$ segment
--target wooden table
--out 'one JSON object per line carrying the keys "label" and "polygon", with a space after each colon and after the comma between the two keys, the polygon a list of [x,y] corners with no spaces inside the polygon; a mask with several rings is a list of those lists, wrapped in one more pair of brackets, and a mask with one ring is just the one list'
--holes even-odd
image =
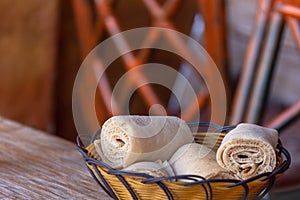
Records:
{"label": "wooden table", "polygon": [[75,144],[70,142],[34,129],[30,128],[9,120],[0,117],[0,199],[109,199],[108,195],[98,186],[89,173],[80,154],[77,150]]}

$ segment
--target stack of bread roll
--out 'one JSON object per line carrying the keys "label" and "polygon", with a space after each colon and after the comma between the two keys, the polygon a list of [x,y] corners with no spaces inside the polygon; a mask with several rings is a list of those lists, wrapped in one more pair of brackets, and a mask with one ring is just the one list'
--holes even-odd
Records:
{"label": "stack of bread roll", "polygon": [[104,123],[101,131],[100,138],[94,141],[94,146],[102,161],[116,169],[132,172],[144,173],[154,177],[164,177],[180,175],[196,175],[208,179],[246,179],[258,174],[266,172],[270,172],[276,167],[276,148],[278,137],[278,131],[251,124],[241,124],[227,134],[224,138],[221,145],[216,152],[205,146],[194,142],[193,134],[187,124],[179,118],[168,116],[150,116],[123,115],[112,117]]}

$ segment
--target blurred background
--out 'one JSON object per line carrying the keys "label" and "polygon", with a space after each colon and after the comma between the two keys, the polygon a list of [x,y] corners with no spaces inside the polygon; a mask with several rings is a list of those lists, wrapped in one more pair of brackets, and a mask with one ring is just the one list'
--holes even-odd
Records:
{"label": "blurred background", "polygon": [[[248,61],[254,59],[254,66],[260,66],[260,63],[268,65],[268,53],[271,53],[269,74],[272,74],[272,80],[268,75],[262,78],[270,80],[268,84],[269,92],[263,89],[264,99],[268,100],[263,105],[263,110],[257,111],[265,115],[253,119],[255,123],[280,126],[282,142],[292,155],[292,164],[291,169],[287,171],[285,176],[276,183],[274,191],[280,192],[292,188],[299,188],[300,174],[296,172],[300,164],[298,157],[300,136],[299,131],[300,122],[294,119],[299,116],[300,81],[300,59],[299,52],[300,42],[299,38],[300,32],[299,22],[291,19],[295,15],[289,14],[279,23],[272,6],[282,4],[299,7],[299,1],[285,0],[280,1],[262,0],[215,0],[211,1],[199,0],[182,1],[178,0],[164,0],[154,1],[130,0],[126,1],[116,0],[100,0],[96,1],[88,0],[53,0],[49,1],[35,0],[15,0],[12,4],[11,0],[0,0],[0,115],[69,140],[74,141],[77,135],[72,116],[72,90],[77,71],[85,57],[97,44],[116,33],[138,27],[155,26],[169,28],[182,32],[192,37],[204,46],[220,70],[227,90],[228,111],[227,124],[248,120],[241,118],[232,119],[237,115],[238,87],[242,85],[242,78],[253,76],[246,70]],[[202,120],[209,119],[209,96],[201,78],[194,75],[192,68],[180,58],[167,52],[157,50],[153,52],[143,51],[134,53],[132,62],[156,62],[172,66],[190,79],[198,94],[197,105],[203,113]],[[95,91],[95,101],[98,118],[100,125],[111,114],[102,95],[109,91],[124,72],[134,65],[127,60],[120,58],[113,63],[106,72],[109,82],[109,88],[102,84],[103,88]],[[151,88],[157,96],[161,104],[173,115],[179,115],[177,105],[170,91],[157,85]],[[130,112],[136,114],[143,114],[147,112],[149,102],[143,103],[148,94],[141,92],[132,98]],[[284,119],[289,119],[289,123],[281,123],[273,120],[292,105],[289,115]],[[174,80],[174,89],[180,90],[183,86]],[[187,109],[193,110],[193,102],[186,101]],[[269,46],[255,49],[255,45],[265,45]],[[251,88],[255,87],[255,83],[248,84]],[[263,39],[259,39],[260,34],[264,35]],[[266,62],[258,61],[267,58]],[[268,28],[262,28],[258,26],[263,25]],[[264,24],[264,19],[270,21]],[[187,117],[193,114],[187,112]],[[253,77],[260,77],[257,73]]]}

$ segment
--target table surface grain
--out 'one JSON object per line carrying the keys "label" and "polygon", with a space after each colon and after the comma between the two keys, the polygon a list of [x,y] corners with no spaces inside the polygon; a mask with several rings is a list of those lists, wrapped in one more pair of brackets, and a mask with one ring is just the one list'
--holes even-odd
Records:
{"label": "table surface grain", "polygon": [[0,199],[109,199],[108,195],[98,186],[89,173],[80,154],[77,150],[75,144],[52,135],[39,131],[33,129],[1,117],[0,118]]}

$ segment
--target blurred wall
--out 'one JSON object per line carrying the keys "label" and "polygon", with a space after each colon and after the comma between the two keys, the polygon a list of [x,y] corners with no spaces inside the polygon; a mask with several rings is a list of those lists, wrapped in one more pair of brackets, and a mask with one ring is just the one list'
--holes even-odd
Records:
{"label": "blurred wall", "polygon": [[[78,69],[82,60],[79,46],[71,0],[60,1],[56,0],[47,1],[39,0],[15,0],[12,4],[11,0],[0,0],[0,115],[10,118],[40,129],[52,132],[56,131],[64,138],[73,139],[76,135],[72,117],[72,104],[71,99],[73,83]],[[227,12],[229,59],[229,67],[232,81],[235,82],[243,65],[243,61],[248,40],[253,30],[255,15],[257,8],[257,0],[226,0],[227,6]],[[300,90],[300,82],[297,76],[300,72],[298,65],[300,58],[287,28],[283,49],[284,53],[280,57],[278,66],[275,72],[275,77],[271,97],[273,103],[287,105],[299,98]],[[123,11],[125,0],[116,6],[116,15],[121,21],[121,26],[124,30],[137,27],[150,25],[150,17],[144,6],[139,10],[138,4],[127,5],[127,12]],[[183,5],[182,10],[174,21],[179,30],[188,34],[190,26],[186,21],[191,21],[191,17],[197,8],[191,1]],[[130,10],[138,10],[141,14],[145,13],[145,18],[136,18],[137,13]],[[116,71],[110,72],[114,75],[120,73]],[[158,61],[161,55],[156,55]],[[169,58],[168,63],[174,60]],[[175,67],[176,65],[167,63]]]}
{"label": "blurred wall", "polygon": [[52,121],[52,117],[54,72],[56,60],[56,52],[57,42],[56,38],[57,34],[58,0],[45,1],[43,0],[17,0],[13,1],[9,0],[1,0],[0,3],[0,115],[10,118],[40,129],[51,131]]}

